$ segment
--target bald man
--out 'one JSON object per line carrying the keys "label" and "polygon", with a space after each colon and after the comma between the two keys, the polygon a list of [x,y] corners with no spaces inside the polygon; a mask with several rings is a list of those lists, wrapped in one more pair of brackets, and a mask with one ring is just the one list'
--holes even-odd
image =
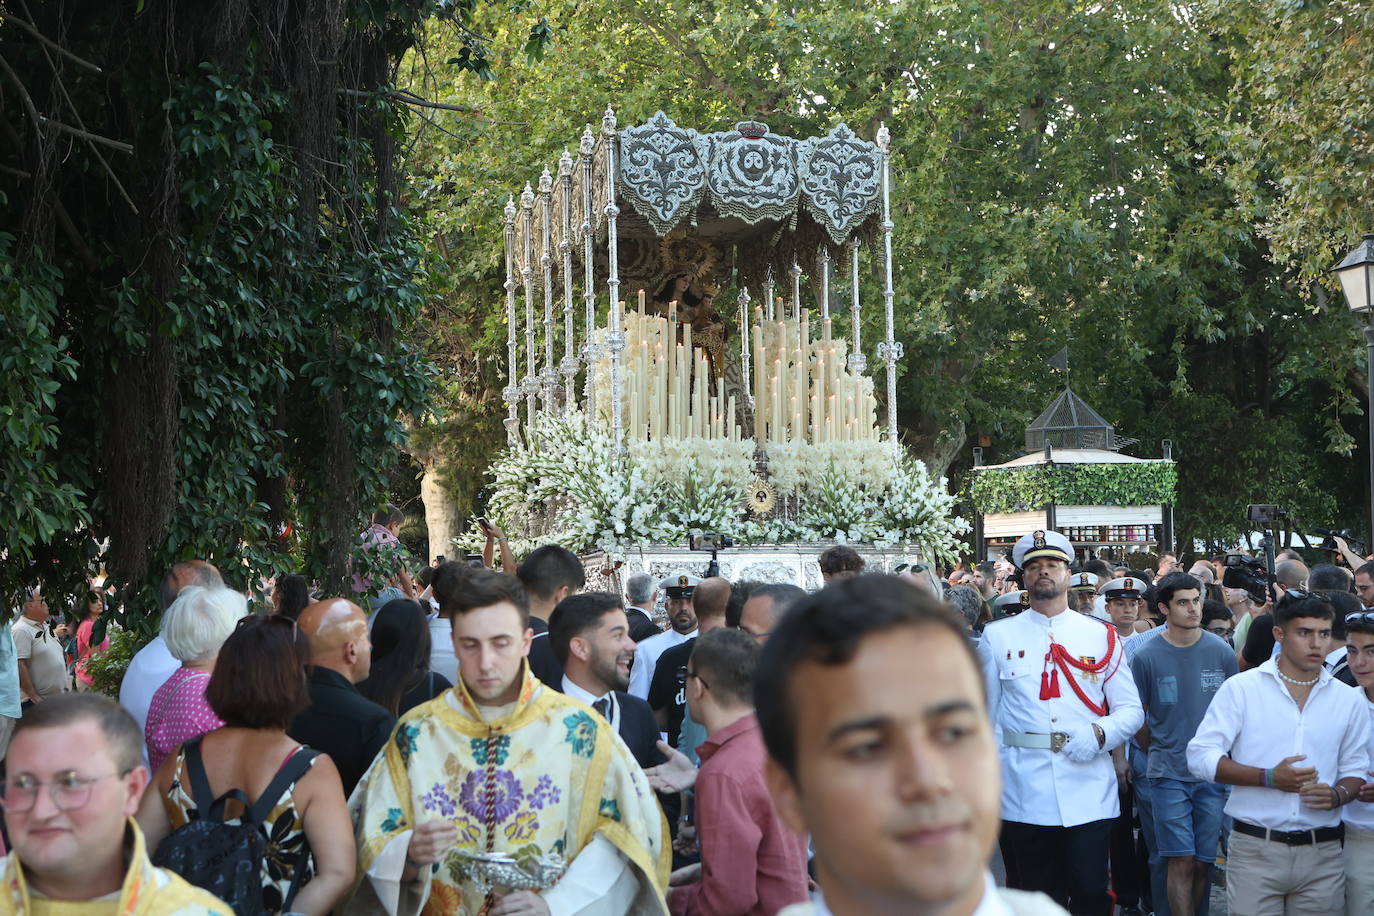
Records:
{"label": "bald man", "polygon": [[[713,577],[701,581],[696,587],[693,599],[697,622],[696,634],[690,639],[663,652],[657,661],[652,675],[647,699],[670,745],[688,747],[694,757],[695,747],[706,739],[704,728],[690,726],[685,718],[686,712],[685,682],[688,664],[696,637],[725,626],[726,607],[732,590],[731,583],[723,578]],[[680,742],[680,734],[686,728],[689,740]]]}
{"label": "bald man", "polygon": [[297,716],[288,732],[294,740],[328,754],[337,766],[346,797],[350,793],[385,744],[397,720],[388,710],[362,696],[354,685],[368,677],[371,663],[371,644],[368,638],[366,616],[360,607],[344,599],[329,599],[306,606],[299,617],[298,628],[310,643],[311,663],[309,678],[311,706]]}

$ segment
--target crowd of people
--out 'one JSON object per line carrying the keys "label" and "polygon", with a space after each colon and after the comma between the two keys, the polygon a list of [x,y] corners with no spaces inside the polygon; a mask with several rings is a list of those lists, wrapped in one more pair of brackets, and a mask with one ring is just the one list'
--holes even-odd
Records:
{"label": "crowd of people", "polygon": [[484,558],[412,568],[394,551],[399,515],[387,507],[363,539],[398,564],[385,582],[357,575],[349,595],[318,595],[301,576],[281,576],[261,614],[205,560],[182,562],[167,572],[160,594],[160,634],[130,661],[118,702],[75,688],[64,656],[52,657],[42,593],[32,591],[12,629],[21,709],[0,709],[4,726],[5,913],[598,914],[1019,914],[1206,913],[1216,862],[1223,855],[1231,914],[1374,914],[1374,734],[1374,615],[1362,602],[1374,598],[1374,562],[1351,571],[1284,555],[1269,587],[1232,588],[1209,559],[1184,570],[1167,554],[1146,571],[1085,559],[1056,531],[1028,532],[1006,558],[942,575],[918,563],[869,574],[858,551],[839,545],[819,555],[823,588],[699,577],[689,570],[628,576],[620,593],[588,590],[582,561],[554,544],[537,547],[517,563],[495,525]]}

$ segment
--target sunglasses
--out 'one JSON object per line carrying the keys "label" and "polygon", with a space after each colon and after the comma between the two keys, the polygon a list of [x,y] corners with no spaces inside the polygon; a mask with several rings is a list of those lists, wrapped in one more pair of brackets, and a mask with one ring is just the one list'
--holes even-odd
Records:
{"label": "sunglasses", "polygon": [[1303,600],[1314,599],[1327,604],[1332,604],[1330,597],[1326,594],[1322,592],[1313,592],[1300,589],[1289,589],[1284,593],[1288,596],[1296,600]]}

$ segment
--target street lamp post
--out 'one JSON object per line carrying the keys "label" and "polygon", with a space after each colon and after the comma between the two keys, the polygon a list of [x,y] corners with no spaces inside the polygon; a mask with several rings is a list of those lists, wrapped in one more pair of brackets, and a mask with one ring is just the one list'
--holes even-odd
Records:
{"label": "street lamp post", "polygon": [[1365,234],[1360,244],[1347,255],[1332,271],[1338,275],[1349,308],[1355,312],[1364,312],[1366,319],[1364,331],[1367,345],[1367,369],[1370,392],[1367,411],[1367,420],[1369,441],[1370,507],[1371,538],[1374,538],[1374,234]]}

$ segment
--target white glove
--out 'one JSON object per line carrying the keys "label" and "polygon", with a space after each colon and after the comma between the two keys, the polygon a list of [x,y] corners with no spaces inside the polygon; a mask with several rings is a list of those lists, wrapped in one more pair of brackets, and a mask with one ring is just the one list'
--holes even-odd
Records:
{"label": "white glove", "polygon": [[1088,763],[1105,750],[1099,744],[1095,730],[1090,723],[1070,733],[1070,739],[1060,751],[1075,763]]}

